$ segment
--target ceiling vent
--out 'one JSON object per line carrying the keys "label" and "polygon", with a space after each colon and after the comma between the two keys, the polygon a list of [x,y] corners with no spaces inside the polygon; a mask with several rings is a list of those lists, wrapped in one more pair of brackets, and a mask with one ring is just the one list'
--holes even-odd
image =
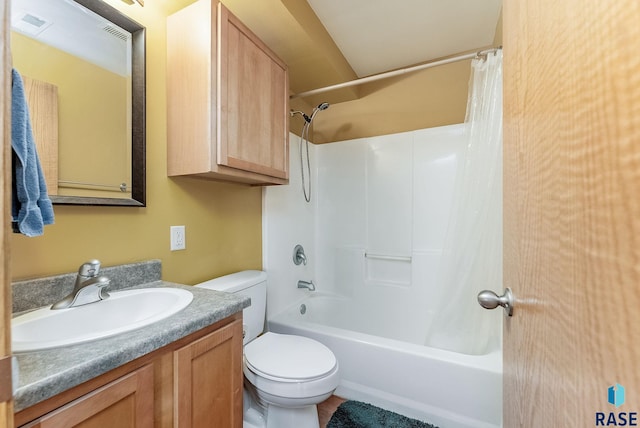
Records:
{"label": "ceiling vent", "polygon": [[106,32],[117,38],[126,42],[130,37],[130,34],[123,30],[114,26],[110,25],[106,25],[102,30]]}
{"label": "ceiling vent", "polygon": [[39,28],[44,26],[46,23],[46,21],[39,18],[33,15],[27,13],[23,16],[21,20],[26,23],[34,26]]}
{"label": "ceiling vent", "polygon": [[15,15],[12,21],[12,28],[24,34],[34,37],[38,35],[52,24],[52,23],[46,20],[24,11]]}

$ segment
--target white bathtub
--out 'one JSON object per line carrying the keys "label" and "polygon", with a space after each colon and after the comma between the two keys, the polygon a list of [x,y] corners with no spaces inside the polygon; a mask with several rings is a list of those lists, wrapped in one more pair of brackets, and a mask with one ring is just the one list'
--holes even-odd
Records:
{"label": "white bathtub", "polygon": [[[496,428],[501,426],[502,412],[502,358],[498,342],[484,355],[467,355],[404,342],[371,334],[367,329],[367,324],[354,312],[351,299],[316,294],[268,320],[269,330],[281,333],[296,334],[313,338],[325,344],[334,352],[340,365],[341,379],[336,395],[346,398],[363,401],[446,428]],[[300,308],[303,303],[306,310],[305,314],[301,314]]]}

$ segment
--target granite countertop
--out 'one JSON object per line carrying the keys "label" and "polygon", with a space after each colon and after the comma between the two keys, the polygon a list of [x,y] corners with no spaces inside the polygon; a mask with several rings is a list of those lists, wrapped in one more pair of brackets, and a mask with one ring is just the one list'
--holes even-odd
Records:
{"label": "granite countertop", "polygon": [[155,280],[130,287],[117,287],[118,291],[129,288],[172,287],[185,289],[193,293],[193,301],[183,310],[152,325],[106,338],[86,343],[40,351],[15,354],[18,367],[17,389],[14,395],[14,410],[17,412],[118,367],[236,313],[250,305],[250,298],[233,294],[197,288],[159,280]]}

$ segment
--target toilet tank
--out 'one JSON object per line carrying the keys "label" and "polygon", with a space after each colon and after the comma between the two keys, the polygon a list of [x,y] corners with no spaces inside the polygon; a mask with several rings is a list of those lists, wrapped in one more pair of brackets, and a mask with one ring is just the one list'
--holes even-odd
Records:
{"label": "toilet tank", "polygon": [[197,287],[226,292],[239,294],[250,297],[251,301],[251,305],[243,310],[243,344],[247,343],[255,338],[263,332],[265,323],[266,301],[266,282],[267,276],[265,272],[254,270],[247,270],[223,276],[195,285]]}

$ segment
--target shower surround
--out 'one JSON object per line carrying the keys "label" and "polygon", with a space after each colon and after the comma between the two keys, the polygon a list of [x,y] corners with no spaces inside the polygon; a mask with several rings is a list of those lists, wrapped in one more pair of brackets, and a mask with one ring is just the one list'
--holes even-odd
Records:
{"label": "shower surround", "polygon": [[[464,125],[452,125],[397,134],[312,146],[312,203],[305,203],[300,186],[300,165],[291,161],[291,185],[265,188],[263,217],[263,240],[264,268],[269,273],[267,316],[274,331],[304,333],[322,329],[322,334],[306,333],[334,348],[342,368],[343,383],[337,393],[349,398],[364,399],[390,409],[454,426],[498,426],[501,418],[501,313],[485,311],[484,316],[491,318],[492,327],[484,339],[460,332],[460,353],[451,353],[429,348],[429,326],[447,301],[447,290],[439,281],[439,267],[452,208],[455,179],[465,153]],[[421,379],[427,389],[399,388],[379,382],[381,370],[391,371],[406,384]],[[370,370],[354,369],[359,363],[351,357],[364,351],[372,361],[379,357],[383,367],[370,366]],[[296,243],[304,246],[308,261],[306,265],[293,265],[292,254]],[[466,393],[462,402],[437,403],[427,397],[453,397],[463,389]],[[318,291],[312,292],[296,288],[297,280],[314,281]],[[455,408],[484,408],[481,414],[455,415]],[[337,299],[335,304],[318,305],[307,299],[312,296]],[[292,317],[306,301],[312,318]],[[442,377],[441,363],[435,361],[446,361],[449,375]],[[296,151],[299,137],[291,134],[292,152]],[[411,354],[411,371],[400,370]],[[488,344],[480,350],[473,341],[479,339]],[[372,345],[365,351],[356,345],[363,343]],[[432,382],[437,371],[442,382]]]}

